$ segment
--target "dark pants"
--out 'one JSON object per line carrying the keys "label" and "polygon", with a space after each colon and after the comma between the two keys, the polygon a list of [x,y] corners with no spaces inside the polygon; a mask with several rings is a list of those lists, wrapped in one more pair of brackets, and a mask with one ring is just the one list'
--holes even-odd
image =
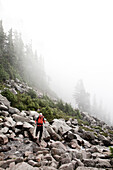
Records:
{"label": "dark pants", "polygon": [[36,135],[37,137],[39,130],[40,132],[39,137],[39,141],[41,141],[41,139],[43,131],[43,126],[37,126],[36,131]]}

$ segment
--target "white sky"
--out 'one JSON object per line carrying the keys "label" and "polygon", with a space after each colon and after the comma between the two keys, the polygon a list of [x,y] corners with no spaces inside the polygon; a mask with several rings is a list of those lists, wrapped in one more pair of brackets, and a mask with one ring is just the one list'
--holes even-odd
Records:
{"label": "white sky", "polygon": [[74,90],[77,80],[83,79],[84,84],[87,91],[91,93],[91,97],[95,93],[98,99],[99,100],[103,100],[103,102],[108,109],[113,110],[113,66],[112,62],[113,54],[113,0],[0,0],[0,16],[3,20],[3,25],[8,29],[12,27],[17,29],[23,33],[25,39],[32,39],[33,45],[37,50],[39,55],[44,56],[46,68],[47,73],[52,79],[51,85],[58,95],[63,97],[66,101],[74,103],[73,96]]}

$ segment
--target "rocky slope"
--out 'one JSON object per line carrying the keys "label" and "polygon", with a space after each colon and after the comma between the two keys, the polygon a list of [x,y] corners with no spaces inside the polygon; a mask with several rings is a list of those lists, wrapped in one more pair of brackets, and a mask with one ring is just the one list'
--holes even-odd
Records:
{"label": "rocky slope", "polygon": [[[88,121],[90,126],[86,125],[79,122],[75,119],[70,119],[66,121],[62,119],[54,119],[52,123],[46,122],[44,129],[43,138],[39,146],[38,141],[35,136],[35,125],[34,123],[35,119],[38,115],[38,113],[34,111],[24,111],[20,112],[17,108],[10,107],[10,102],[4,97],[0,93],[0,170],[6,169],[9,170],[19,170],[23,168],[25,170],[57,170],[55,169],[64,170],[82,170],[113,169],[113,160],[110,156],[109,146],[113,146],[113,127],[109,127],[108,125],[101,121],[91,116],[87,113],[81,113],[84,121]],[[18,86],[15,83],[15,87],[19,90],[23,90],[25,88]],[[15,89],[13,89],[15,92],[16,93]]]}

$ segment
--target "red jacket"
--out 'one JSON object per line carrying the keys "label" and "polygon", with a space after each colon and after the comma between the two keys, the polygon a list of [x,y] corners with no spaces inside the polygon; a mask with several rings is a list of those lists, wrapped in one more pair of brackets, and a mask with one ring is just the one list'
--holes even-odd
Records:
{"label": "red jacket", "polygon": [[35,124],[37,124],[37,126],[43,126],[43,123],[45,123],[45,120],[43,115],[39,115],[35,121]]}

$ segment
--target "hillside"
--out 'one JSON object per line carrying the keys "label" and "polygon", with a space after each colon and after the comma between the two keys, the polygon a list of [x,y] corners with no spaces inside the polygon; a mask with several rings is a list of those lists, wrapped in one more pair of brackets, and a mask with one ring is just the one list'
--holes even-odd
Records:
{"label": "hillside", "polygon": [[37,50],[33,51],[32,44],[31,42],[26,43],[23,41],[21,33],[19,33],[16,31],[14,31],[11,29],[6,33],[4,30],[3,24],[1,20],[0,23],[0,81],[1,83],[9,79],[14,79],[14,81],[17,77],[20,80],[25,82],[34,88],[35,88],[41,91],[42,93],[47,94],[48,94],[53,97],[57,97],[57,96],[49,87],[49,79],[47,74],[46,76],[46,74],[43,55],[42,57],[41,54],[39,57],[37,54]]}
{"label": "hillside", "polygon": [[[6,170],[11,170],[15,169],[19,170],[23,168],[26,170],[28,169],[32,170],[57,170],[55,169],[64,170],[82,170],[113,169],[113,159],[109,147],[113,145],[113,127],[110,127],[105,123],[91,116],[87,113],[76,111],[65,113],[59,108],[67,108],[68,104],[62,104],[60,100],[60,106],[58,106],[58,101],[51,102],[53,101],[46,96],[44,96],[40,93],[38,93],[33,100],[38,96],[38,110],[36,111],[26,106],[26,110],[20,110],[13,106],[14,96],[20,95],[20,91],[25,97],[25,93],[29,94],[29,90],[33,90],[32,88],[16,79],[16,83],[14,80],[8,81],[2,86],[0,97],[0,160],[0,164],[1,170],[8,169]],[[43,140],[41,142],[40,146],[34,134],[35,126],[35,120],[39,113],[37,112],[42,112],[47,120],[44,126]],[[7,95],[6,99],[3,95]],[[73,112],[73,116],[69,114]],[[32,92],[32,95],[37,94]],[[11,99],[10,102],[7,98]],[[23,102],[24,104],[24,97]]]}
{"label": "hillside", "polygon": [[[113,169],[113,153],[112,149],[113,143],[113,127],[108,126],[106,123],[84,112],[73,109],[71,105],[60,100],[58,98],[54,92],[48,87],[48,79],[45,71],[43,57],[37,56],[37,52],[32,50],[32,44],[24,44],[20,33],[14,32],[10,29],[8,33],[5,33],[3,28],[2,21],[0,21],[0,170],[5,170],[3,169],[12,170],[29,169],[46,170],[53,170],[57,169],[62,170],[69,170],[102,169]],[[34,134],[35,126],[35,120],[41,111],[47,120],[44,128],[43,138],[40,147]]]}

